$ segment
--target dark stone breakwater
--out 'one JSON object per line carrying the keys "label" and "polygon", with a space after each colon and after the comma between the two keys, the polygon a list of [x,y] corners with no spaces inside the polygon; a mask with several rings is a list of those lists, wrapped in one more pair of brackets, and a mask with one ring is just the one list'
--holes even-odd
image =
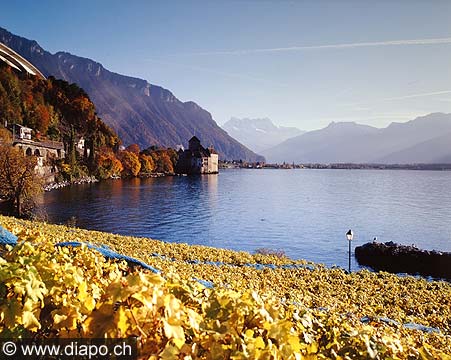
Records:
{"label": "dark stone breakwater", "polygon": [[451,280],[451,253],[432,250],[433,251],[423,250],[419,249],[413,245],[409,246],[401,245],[391,242],[382,243],[372,242],[355,248],[355,257],[360,265],[368,266],[378,271],[385,271],[393,273],[404,273]]}

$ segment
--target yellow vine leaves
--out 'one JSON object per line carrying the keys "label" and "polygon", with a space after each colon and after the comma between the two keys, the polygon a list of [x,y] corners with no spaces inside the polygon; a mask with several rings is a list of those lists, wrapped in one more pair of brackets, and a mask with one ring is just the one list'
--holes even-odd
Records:
{"label": "yellow vine leaves", "polygon": [[[258,269],[242,265],[261,263],[284,265],[308,263],[288,259],[180,244],[169,244],[149,239],[140,239],[1,217],[0,223],[19,236],[19,245],[2,249],[0,261],[0,337],[137,338],[141,357],[151,359],[374,359],[451,359],[451,285],[447,283],[366,271],[351,274],[313,264],[308,268],[292,268]],[[85,247],[54,247],[60,241],[76,241],[107,245],[116,251],[142,260],[162,271],[161,276],[139,268],[132,268],[124,261],[108,261],[99,252]],[[429,332],[405,327],[407,322],[435,329]],[[215,287],[207,288],[194,279],[210,280]],[[221,261],[223,264],[212,264],[207,261]]]}

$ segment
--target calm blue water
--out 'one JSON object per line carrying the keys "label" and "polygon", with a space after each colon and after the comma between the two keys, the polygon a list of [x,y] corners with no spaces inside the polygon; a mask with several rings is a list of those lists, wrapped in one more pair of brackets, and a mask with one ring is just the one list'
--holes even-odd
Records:
{"label": "calm blue water", "polygon": [[129,235],[149,237],[171,242],[183,242],[252,252],[259,248],[283,249],[290,258],[308,260],[347,268],[348,245],[345,234],[350,227],[355,233],[353,245],[358,246],[377,237],[379,241],[393,241],[405,244],[415,244],[421,248],[451,251],[451,172],[384,170],[224,170],[218,176],[174,177],[147,179],[113,180],[96,184],[75,186],[46,193],[41,201],[50,222],[63,223],[75,215],[79,227]]}

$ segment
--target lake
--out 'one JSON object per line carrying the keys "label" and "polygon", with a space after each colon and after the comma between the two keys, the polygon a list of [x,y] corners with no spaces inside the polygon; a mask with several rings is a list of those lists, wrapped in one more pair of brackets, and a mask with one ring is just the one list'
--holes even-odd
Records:
{"label": "lake", "polygon": [[[451,172],[441,171],[379,170],[308,170],[234,169],[221,171],[220,175],[119,180],[111,180],[95,184],[78,185],[45,193],[39,200],[40,209],[52,223],[64,223],[74,216],[78,227],[128,235],[149,237],[170,242],[179,242],[254,252],[257,248],[281,249],[292,259],[305,259],[325,264],[347,268],[348,244],[345,235],[350,227],[354,232],[353,248],[377,237],[381,242],[392,241],[408,245],[414,244],[420,248],[451,251]],[[353,269],[358,268],[353,259]]]}

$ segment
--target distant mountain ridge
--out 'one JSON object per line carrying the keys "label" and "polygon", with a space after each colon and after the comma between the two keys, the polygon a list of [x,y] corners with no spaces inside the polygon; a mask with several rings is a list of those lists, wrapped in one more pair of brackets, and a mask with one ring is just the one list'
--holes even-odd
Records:
{"label": "distant mountain ridge", "polygon": [[269,118],[259,118],[255,119],[245,118],[240,119],[233,117],[221,127],[230,135],[242,143],[250,149],[256,152],[260,152],[275,146],[292,137],[298,136],[306,132],[294,127],[290,127],[276,126]]}
{"label": "distant mountain ridge", "polygon": [[264,161],[263,157],[256,154],[234,139],[218,126],[212,118],[211,114],[192,101],[181,102],[168,90],[149,83],[145,80],[113,73],[104,68],[101,64],[90,59],[76,56],[66,52],[59,52],[52,54],[46,51],[35,41],[17,36],[0,27],[0,41],[14,50],[36,66],[47,76],[51,75],[69,82],[76,83],[86,91],[95,105],[102,120],[116,131],[125,144],[136,143],[143,147],[147,147],[154,144],[173,147],[180,144],[186,145],[187,141],[194,135],[198,136],[205,146],[213,145],[223,159],[241,159],[249,161]]}
{"label": "distant mountain ridge", "polygon": [[344,123],[332,123],[325,128],[309,132],[286,141],[272,148],[262,152],[269,162],[324,163],[370,163],[393,164],[432,163],[451,163],[451,114],[433,113],[404,123],[398,123],[394,122],[385,128],[380,129],[373,127],[352,122]]}

